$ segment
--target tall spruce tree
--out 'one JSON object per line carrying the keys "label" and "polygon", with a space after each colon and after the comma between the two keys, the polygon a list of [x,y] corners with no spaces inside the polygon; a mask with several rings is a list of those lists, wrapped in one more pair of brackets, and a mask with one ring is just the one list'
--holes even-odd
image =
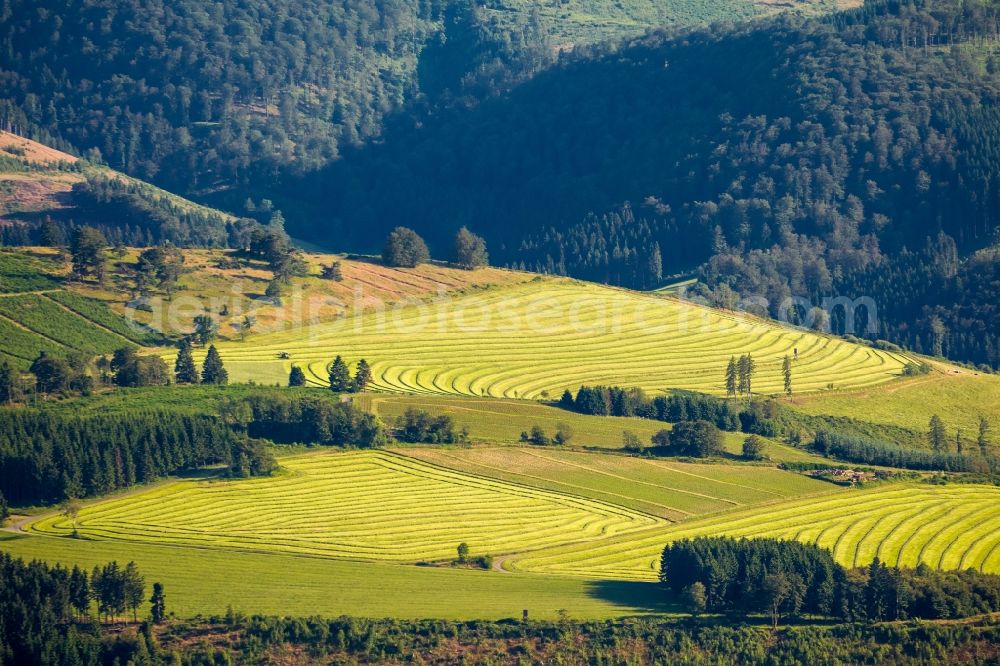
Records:
{"label": "tall spruce tree", "polygon": [[988,437],[989,423],[985,416],[979,416],[977,444],[981,454],[983,457],[987,457],[990,452],[990,445]]}
{"label": "tall spruce tree", "polygon": [[176,383],[181,384],[195,384],[199,383],[199,378],[198,371],[193,358],[190,344],[185,340],[180,347],[176,361],[174,370]]}
{"label": "tall spruce tree", "polygon": [[223,362],[215,346],[211,344],[206,355],[202,371],[201,384],[208,384],[223,385],[228,383],[228,373],[224,367]]}
{"label": "tall spruce tree", "polygon": [[725,376],[725,383],[727,395],[731,397],[735,397],[737,393],[738,385],[737,377],[738,373],[737,368],[737,362],[735,357],[731,356],[726,369]]}
{"label": "tall spruce tree", "polygon": [[306,377],[302,369],[297,366],[293,366],[289,374],[288,387],[298,387],[306,385]]}
{"label": "tall spruce tree", "polygon": [[15,399],[16,384],[14,371],[7,361],[3,361],[0,365],[0,403],[5,404],[11,402]]}
{"label": "tall spruce tree", "polygon": [[946,433],[945,427],[941,418],[936,414],[931,417],[929,422],[928,437],[929,444],[932,450],[936,452],[945,452],[947,448]]}
{"label": "tall spruce tree", "polygon": [[354,379],[354,390],[357,392],[365,392],[372,379],[372,374],[370,366],[365,359],[361,359],[358,363]]}
{"label": "tall spruce tree", "polygon": [[350,375],[349,368],[340,355],[338,355],[330,366],[329,375],[330,389],[334,392],[340,393],[353,391],[354,383]]}
{"label": "tall spruce tree", "polygon": [[783,360],[782,369],[784,384],[784,390],[789,399],[792,395],[792,364],[791,359],[787,354]]}

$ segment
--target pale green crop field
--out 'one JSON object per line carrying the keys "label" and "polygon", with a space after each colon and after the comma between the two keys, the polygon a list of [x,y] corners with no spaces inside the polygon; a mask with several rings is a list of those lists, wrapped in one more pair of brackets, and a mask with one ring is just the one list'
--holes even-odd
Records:
{"label": "pale green crop field", "polygon": [[182,618],[197,615],[223,615],[229,607],[247,614],[336,617],[342,615],[370,617],[469,619],[520,618],[523,608],[535,619],[555,619],[564,608],[572,618],[596,619],[674,610],[662,590],[653,583],[626,581],[597,581],[568,577],[409,566],[394,564],[137,543],[60,538],[0,532],[0,549],[18,557],[92,569],[98,563],[135,561],[145,576],[148,596],[154,581],[164,584],[168,610]]}
{"label": "pale green crop field", "polygon": [[457,470],[613,503],[675,521],[685,520],[697,515],[783,500],[795,496],[843,491],[838,486],[772,467],[741,465],[700,464],[612,455],[602,455],[546,448],[489,448],[449,449],[422,447],[403,450],[405,455]]}
{"label": "pale green crop field", "polygon": [[1000,574],[1000,487],[958,484],[946,486],[899,484],[824,496],[804,498],[707,517],[620,538],[612,538],[600,544],[570,545],[529,553],[504,563],[513,570],[623,579],[654,580],[658,574],[660,553],[667,542],[701,536],[764,537],[799,540],[830,549],[838,562],[849,567],[868,565],[876,555],[886,564],[913,567],[922,562],[939,569],[973,569]]}
{"label": "pale green crop field", "polygon": [[365,560],[411,562],[454,559],[458,543],[467,542],[473,555],[515,553],[569,542],[593,540],[644,529],[661,523],[659,519],[618,505],[459,472],[384,451],[322,452],[282,458],[283,473],[275,477],[240,480],[179,480],[136,494],[100,501],[84,507],[75,520],[56,514],[30,524],[30,532],[65,537],[75,530],[85,538],[195,546]]}
{"label": "pale green crop field", "polygon": [[[670,298],[560,279],[541,279],[528,283],[406,305],[281,332],[250,337],[244,342],[224,342],[216,344],[233,381],[284,382],[293,364],[303,367],[310,382],[320,386],[328,384],[327,366],[337,354],[353,365],[363,357],[373,366],[372,390],[401,393],[446,394],[534,399],[559,396],[566,388],[574,391],[581,385],[605,384],[640,387],[655,395],[670,389],[686,389],[716,394],[724,393],[724,371],[730,356],[751,353],[758,364],[753,386],[757,394],[775,394],[783,392],[782,359],[798,349],[799,355],[793,366],[793,387],[798,393],[838,388],[860,388],[885,383],[900,375],[909,357],[853,344],[840,339],[776,325],[752,317],[715,310]],[[174,349],[161,352],[172,363]],[[195,355],[200,363],[203,349]]]}

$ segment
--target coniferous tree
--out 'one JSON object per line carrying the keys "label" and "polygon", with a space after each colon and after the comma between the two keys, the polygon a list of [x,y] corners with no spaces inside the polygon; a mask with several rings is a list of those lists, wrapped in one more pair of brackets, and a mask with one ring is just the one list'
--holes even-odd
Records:
{"label": "coniferous tree", "polygon": [[352,391],[354,383],[350,376],[349,368],[340,355],[338,355],[330,366],[329,373],[329,384],[331,391],[339,393]]}
{"label": "coniferous tree", "polygon": [[931,417],[929,422],[928,441],[931,449],[936,452],[945,452],[947,448],[945,427],[941,418],[936,414]]}
{"label": "coniferous tree", "polygon": [[738,385],[737,377],[738,373],[737,366],[737,362],[734,356],[731,356],[726,369],[725,378],[725,384],[728,397],[734,397],[737,395]]}
{"label": "coniferous tree", "polygon": [[297,366],[293,366],[289,374],[288,387],[296,387],[305,386],[306,382],[306,377],[302,369]]}
{"label": "coniferous tree", "polygon": [[792,371],[791,373],[792,366],[791,359],[787,354],[783,360],[782,368],[784,384],[784,390],[787,396],[791,399],[792,391]]}
{"label": "coniferous tree", "polygon": [[105,277],[104,252],[108,245],[106,238],[99,230],[88,226],[83,226],[76,229],[73,234],[70,249],[72,257],[72,271],[74,276],[78,278],[84,278],[92,274],[102,283]]}
{"label": "coniferous tree", "polygon": [[372,379],[372,374],[370,366],[365,359],[361,359],[358,363],[354,379],[354,390],[360,393],[365,392]]}
{"label": "coniferous tree", "polygon": [[150,616],[153,624],[160,624],[166,619],[166,612],[165,595],[163,585],[158,582],[154,582],[152,595],[150,599]]}
{"label": "coniferous tree", "polygon": [[134,561],[130,561],[126,566],[122,573],[124,580],[124,598],[126,607],[132,611],[134,621],[137,621],[137,614],[139,606],[143,603],[145,591],[145,581]]}
{"label": "coniferous tree", "polygon": [[206,314],[196,315],[193,321],[195,329],[194,336],[201,345],[207,344],[216,338],[218,331],[218,324],[213,316]]}
{"label": "coniferous tree", "polygon": [[174,370],[176,383],[181,384],[195,384],[199,383],[199,377],[197,368],[194,361],[190,344],[185,340],[180,347],[176,361]]}
{"label": "coniferous tree", "polygon": [[745,368],[746,378],[746,394],[749,399],[752,395],[752,382],[754,374],[756,370],[756,365],[750,354],[746,354]]}
{"label": "coniferous tree", "polygon": [[575,410],[575,404],[573,395],[569,389],[565,389],[559,401],[559,406],[564,409],[571,410]]}
{"label": "coniferous tree", "polygon": [[16,391],[16,382],[14,370],[6,360],[0,363],[0,403],[5,404],[11,402],[15,399]]}
{"label": "coniferous tree", "polygon": [[210,345],[206,355],[202,371],[201,384],[210,384],[223,385],[228,383],[228,373],[224,367],[222,359],[214,345]]}

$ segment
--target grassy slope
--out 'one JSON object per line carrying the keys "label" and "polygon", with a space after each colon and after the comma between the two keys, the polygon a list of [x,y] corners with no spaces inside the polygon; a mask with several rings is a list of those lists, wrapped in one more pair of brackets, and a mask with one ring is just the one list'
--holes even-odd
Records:
{"label": "grassy slope", "polygon": [[533,618],[555,618],[559,609],[567,609],[573,618],[600,618],[668,610],[660,600],[661,591],[651,584],[622,581],[595,582],[570,578],[406,566],[129,543],[102,542],[0,533],[0,549],[21,557],[90,568],[113,559],[123,563],[134,559],[145,574],[148,586],[157,581],[165,585],[169,610],[181,617],[224,613],[228,605],[241,612],[289,616],[323,615],[330,617],[346,614],[373,617],[472,619],[518,618],[526,607]]}
{"label": "grassy slope", "polygon": [[[884,383],[898,376],[908,358],[905,354],[892,354],[733,313],[718,311],[678,300],[563,279],[539,278],[530,282],[378,313],[371,313],[251,338],[244,342],[218,346],[232,379],[271,382],[285,378],[292,364],[301,365],[315,384],[327,382],[326,365],[339,353],[350,363],[367,357],[374,371],[373,388],[404,393],[483,395],[520,398],[557,397],[565,389],[575,390],[582,384],[614,384],[641,387],[654,394],[674,387],[721,394],[724,372],[729,356],[752,352],[757,362],[756,393],[781,393],[781,360],[798,348],[800,356],[793,366],[793,383],[799,392],[823,390],[829,387],[861,387]],[[277,358],[282,351],[292,354],[288,362]],[[175,351],[163,352],[170,359]]]}
{"label": "grassy slope", "polygon": [[380,451],[339,453],[328,451],[283,458],[284,472],[272,478],[241,480],[180,480],[137,493],[88,504],[74,521],[55,514],[30,523],[31,532],[67,536],[75,529],[88,538],[173,544],[358,559],[410,562],[452,559],[457,545],[466,541],[474,555],[513,553],[580,540],[595,540],[653,526],[663,522],[610,503],[533,488],[442,468],[425,462]]}
{"label": "grassy slope", "polygon": [[930,375],[909,381],[859,391],[841,392],[797,398],[792,407],[809,414],[820,415],[847,416],[860,420],[909,428],[918,431],[926,431],[931,416],[936,414],[942,417],[951,435],[958,428],[962,429],[964,439],[975,440],[979,416],[985,416],[991,423],[994,443],[1000,438],[1000,376],[984,374],[944,366]]}

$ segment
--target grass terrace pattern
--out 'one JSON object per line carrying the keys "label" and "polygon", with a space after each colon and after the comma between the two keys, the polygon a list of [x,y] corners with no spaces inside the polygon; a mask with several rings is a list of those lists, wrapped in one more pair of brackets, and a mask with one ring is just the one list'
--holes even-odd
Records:
{"label": "grass terrace pattern", "polygon": [[[758,364],[753,388],[756,393],[782,393],[782,359],[799,351],[793,366],[793,385],[797,392],[873,386],[898,377],[910,359],[904,354],[887,352],[733,313],[722,312],[665,297],[581,283],[565,279],[539,279],[530,283],[372,313],[217,345],[233,381],[285,382],[292,364],[302,367],[312,384],[327,385],[327,366],[337,354],[352,364],[365,357],[373,366],[372,390],[424,394],[450,394],[533,399],[558,396],[564,389],[596,384],[639,386],[654,394],[672,388],[724,394],[723,375],[730,356],[751,353]],[[278,358],[284,351],[291,357],[287,361]],[[171,360],[175,350],[161,352]]]}
{"label": "grass terrace pattern", "polygon": [[867,566],[876,556],[886,564],[914,567],[922,562],[939,569],[975,569],[988,573],[1000,573],[1000,487],[958,484],[944,487],[927,485],[905,484],[867,490],[858,490],[829,496],[793,499],[785,502],[721,514],[622,538],[617,537],[600,544],[572,545],[529,554],[506,563],[511,569],[582,576],[627,579],[656,579],[663,545],[674,540],[704,536],[763,537],[800,540],[830,549],[838,562],[846,566]]}
{"label": "grass terrace pattern", "polygon": [[[283,458],[284,473],[278,477],[233,481],[180,480],[143,493],[98,502],[81,510],[74,525],[83,538],[119,540],[367,560],[406,562],[454,559],[458,543],[467,542],[473,555],[513,553],[572,542],[622,535],[663,523],[660,519],[603,501],[544,490],[455,471],[383,451],[339,453],[328,452]],[[73,533],[74,521],[57,514],[32,524],[31,532],[63,536]]]}

